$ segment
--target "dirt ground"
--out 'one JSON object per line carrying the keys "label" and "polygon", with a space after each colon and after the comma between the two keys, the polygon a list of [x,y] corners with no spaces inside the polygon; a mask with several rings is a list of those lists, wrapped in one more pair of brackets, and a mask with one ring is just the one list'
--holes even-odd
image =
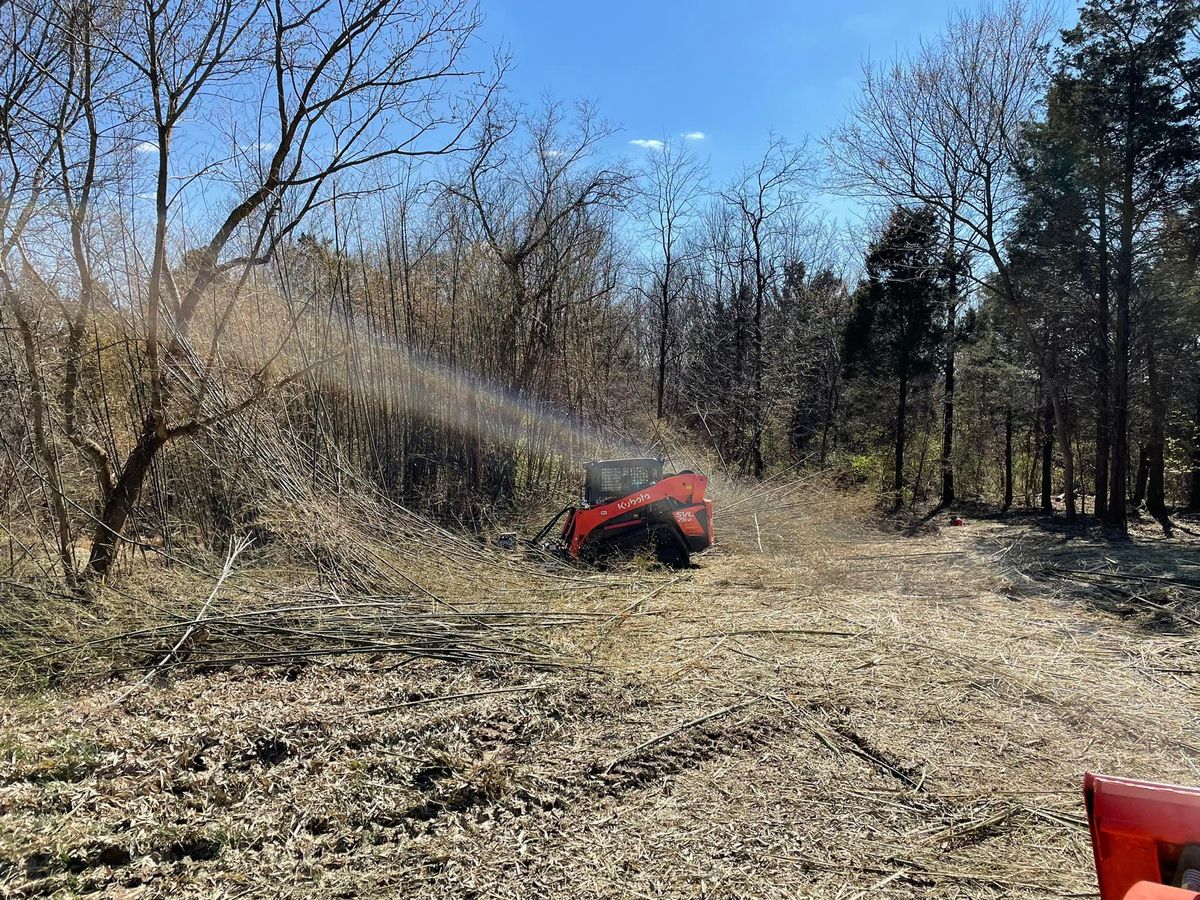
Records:
{"label": "dirt ground", "polygon": [[754,520],[751,535],[702,557],[694,570],[555,602],[600,615],[554,639],[581,666],[542,672],[521,666],[408,663],[397,657],[358,658],[185,676],[132,689],[130,680],[10,700],[0,721],[0,888],[7,896],[233,897],[1037,897],[1096,896],[1079,788],[1085,770],[1200,784],[1198,705],[1200,544],[1186,530],[1119,543],[1022,520],[974,520],[948,528],[943,517],[905,529],[876,523],[854,506],[808,533]]}

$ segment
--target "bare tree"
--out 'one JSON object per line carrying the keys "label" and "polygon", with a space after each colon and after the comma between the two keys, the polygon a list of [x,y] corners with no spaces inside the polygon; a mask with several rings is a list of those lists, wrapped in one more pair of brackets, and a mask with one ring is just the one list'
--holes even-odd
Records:
{"label": "bare tree", "polygon": [[[285,325],[236,387],[216,380],[223,339],[258,270],[315,210],[368,186],[366,178],[386,159],[441,156],[457,149],[497,85],[502,64],[484,73],[464,66],[466,51],[480,20],[471,0],[451,0],[415,5],[399,0],[341,0],[313,5],[271,0],[216,0],[204,4],[165,2],[135,7],[122,16],[91,3],[65,4],[48,17],[29,6],[24,17],[52,31],[41,47],[24,36],[18,49],[9,48],[14,75],[55,70],[44,90],[54,97],[50,156],[28,182],[57,201],[29,207],[40,231],[10,229],[7,242],[25,261],[22,281],[46,303],[57,302],[66,320],[60,432],[94,467],[98,492],[88,570],[100,576],[108,571],[137,498],[161,447],[228,420],[301,374],[275,374],[294,329]],[[117,308],[143,350],[132,375],[142,416],[131,449],[120,459],[88,432],[79,415],[79,362],[99,294],[124,296]],[[128,221],[119,230],[131,252],[132,268],[96,272],[97,242],[115,211],[144,196],[151,199],[153,225],[147,234]],[[149,191],[134,176],[108,181],[107,162],[122,153],[128,170],[139,156],[153,158]],[[75,273],[65,280],[53,268],[62,245]],[[39,121],[27,104],[12,111],[24,128]],[[32,361],[27,366],[33,394],[43,396]],[[48,474],[51,492],[65,505],[64,487]],[[53,52],[64,53],[65,64],[48,66]],[[61,299],[68,283],[76,296],[70,305]]]}
{"label": "bare tree", "polygon": [[687,258],[687,230],[696,212],[697,201],[703,196],[707,167],[687,145],[666,138],[659,149],[651,148],[640,176],[640,188],[637,209],[652,247],[653,258],[649,294],[654,306],[657,332],[656,380],[655,389],[657,419],[664,419],[668,360],[674,342],[675,310],[684,288]]}
{"label": "bare tree", "polygon": [[0,63],[0,148],[3,154],[3,167],[0,171],[0,289],[3,293],[5,311],[11,316],[20,340],[27,398],[29,439],[40,462],[43,487],[54,522],[55,549],[67,578],[74,576],[69,513],[62,484],[61,466],[50,435],[48,392],[37,339],[37,319],[46,300],[43,287],[34,277],[23,246],[40,225],[36,219],[53,182],[62,126],[72,122],[75,111],[73,103],[56,103],[56,78],[70,52],[59,36],[65,25],[55,9],[45,13],[12,3],[3,8],[4,43]]}
{"label": "bare tree", "polygon": [[501,356],[493,376],[506,380],[514,391],[529,392],[532,374],[553,346],[556,326],[567,309],[554,297],[563,277],[580,255],[594,252],[602,230],[595,228],[594,215],[625,204],[632,176],[622,168],[593,162],[599,145],[615,132],[615,127],[599,118],[591,104],[578,103],[571,123],[558,103],[549,102],[533,116],[497,106],[481,125],[475,151],[456,180],[446,185],[447,193],[460,199],[472,214],[484,240],[505,274],[507,291],[497,351]]}
{"label": "bare tree", "polygon": [[772,140],[766,152],[758,162],[745,168],[738,179],[721,194],[724,201],[736,211],[745,235],[742,261],[752,272],[753,311],[751,333],[751,463],[754,476],[761,477],[765,467],[762,450],[765,410],[763,384],[764,366],[763,343],[763,316],[768,297],[768,288],[776,261],[772,247],[773,229],[785,212],[795,209],[802,201],[799,191],[812,173],[812,163],[803,146],[795,146],[779,138]]}

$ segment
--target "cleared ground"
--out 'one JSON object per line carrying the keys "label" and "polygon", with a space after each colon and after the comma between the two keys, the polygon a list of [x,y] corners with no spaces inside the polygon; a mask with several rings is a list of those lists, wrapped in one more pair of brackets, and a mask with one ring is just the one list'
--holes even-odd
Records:
{"label": "cleared ground", "polygon": [[93,892],[128,897],[385,896],[472,897],[1093,897],[1094,879],[1078,790],[1085,769],[1200,784],[1200,735],[1197,731],[1200,551],[1187,531],[1120,544],[1015,519],[944,527],[944,517],[905,530],[875,522],[864,503],[842,498],[818,508],[799,492],[729,505],[725,546],[679,577],[654,575],[539,599],[547,608],[595,614],[552,635],[555,650],[582,663],[570,669],[418,662],[391,655],[177,676],[163,684],[132,679],[10,700],[0,724],[0,885],[10,896]]}

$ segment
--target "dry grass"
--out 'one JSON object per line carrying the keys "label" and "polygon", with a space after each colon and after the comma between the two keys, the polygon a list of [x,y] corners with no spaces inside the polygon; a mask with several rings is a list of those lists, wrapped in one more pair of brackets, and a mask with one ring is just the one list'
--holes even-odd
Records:
{"label": "dry grass", "polygon": [[[440,568],[420,545],[387,549],[368,534],[355,559],[384,557],[359,589],[377,592],[392,565],[416,582],[405,602],[438,609],[523,611],[543,617],[525,636],[582,667],[543,669],[499,656],[465,665],[379,651],[268,667],[239,665],[204,674],[183,670],[131,693],[129,680],[15,699],[0,721],[0,884],[13,896],[94,891],[116,896],[715,897],[1029,897],[1093,895],[1094,885],[1078,793],[1084,769],[1196,783],[1200,778],[1193,712],[1200,645],[1185,621],[1147,629],[1148,616],[1114,616],[1037,573],[1042,533],[1030,525],[983,521],[906,536],[879,527],[866,501],[784,478],[758,492],[714,479],[719,546],[686,573],[575,573],[460,545]],[[1122,568],[1150,567],[1156,551],[1135,541]],[[248,571],[233,582],[268,588]],[[203,600],[211,578],[187,588]],[[346,537],[330,531],[325,543],[336,549]]]}

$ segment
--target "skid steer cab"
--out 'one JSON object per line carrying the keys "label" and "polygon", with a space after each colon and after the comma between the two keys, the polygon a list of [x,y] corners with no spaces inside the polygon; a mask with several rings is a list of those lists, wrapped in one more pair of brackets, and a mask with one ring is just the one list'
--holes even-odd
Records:
{"label": "skid steer cab", "polygon": [[1088,817],[1101,900],[1200,900],[1200,790],[1088,773],[1084,783],[1084,799]]}
{"label": "skid steer cab", "polygon": [[539,546],[560,518],[565,517],[555,549],[575,559],[594,563],[615,555],[652,551],[661,563],[674,568],[690,566],[691,556],[708,548],[713,542],[712,501],[705,496],[708,480],[705,475],[687,470],[664,476],[662,460],[653,458],[632,458],[591,462],[586,465],[581,506],[564,508],[550,521],[532,543]]}

